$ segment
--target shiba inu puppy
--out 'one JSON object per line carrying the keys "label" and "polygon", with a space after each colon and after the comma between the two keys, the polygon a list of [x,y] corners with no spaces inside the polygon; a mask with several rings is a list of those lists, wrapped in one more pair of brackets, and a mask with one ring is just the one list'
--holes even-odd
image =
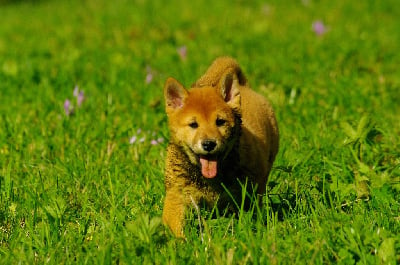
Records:
{"label": "shiba inu puppy", "polygon": [[170,140],[167,150],[165,177],[166,194],[163,212],[163,222],[168,225],[174,234],[179,237],[183,237],[183,231],[185,216],[185,209],[194,203],[204,202],[209,207],[216,206],[222,208],[232,205],[232,199],[240,203],[243,183],[248,183],[256,193],[261,195],[265,192],[267,179],[279,148],[279,133],[274,111],[265,98],[251,90],[243,73],[236,61],[228,57],[222,57],[215,60],[204,75],[188,90],[176,80],[172,78],[167,79],[164,89],[165,100],[170,132]]}

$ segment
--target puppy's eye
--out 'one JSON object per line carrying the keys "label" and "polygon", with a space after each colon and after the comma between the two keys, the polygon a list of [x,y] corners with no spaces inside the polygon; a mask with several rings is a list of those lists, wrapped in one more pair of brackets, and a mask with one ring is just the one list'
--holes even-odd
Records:
{"label": "puppy's eye", "polygon": [[218,119],[217,117],[216,124],[218,127],[223,126],[226,122],[226,120],[219,118]]}
{"label": "puppy's eye", "polygon": [[199,126],[197,122],[191,122],[190,124],[189,122],[189,127],[190,127],[194,129],[198,128],[198,126]]}

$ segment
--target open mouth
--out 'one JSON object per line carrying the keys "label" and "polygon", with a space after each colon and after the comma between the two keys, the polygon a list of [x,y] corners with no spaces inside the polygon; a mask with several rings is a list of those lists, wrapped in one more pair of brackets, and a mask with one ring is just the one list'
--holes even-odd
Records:
{"label": "open mouth", "polygon": [[200,155],[199,158],[201,166],[201,171],[203,176],[210,179],[216,177],[217,173],[217,159],[215,156],[205,155]]}

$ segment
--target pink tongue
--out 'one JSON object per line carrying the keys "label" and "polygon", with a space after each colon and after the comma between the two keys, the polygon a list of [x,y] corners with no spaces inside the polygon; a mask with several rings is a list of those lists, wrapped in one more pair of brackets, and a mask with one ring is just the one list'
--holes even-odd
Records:
{"label": "pink tongue", "polygon": [[217,161],[208,159],[203,157],[200,157],[200,159],[202,175],[207,178],[214,178],[217,174]]}

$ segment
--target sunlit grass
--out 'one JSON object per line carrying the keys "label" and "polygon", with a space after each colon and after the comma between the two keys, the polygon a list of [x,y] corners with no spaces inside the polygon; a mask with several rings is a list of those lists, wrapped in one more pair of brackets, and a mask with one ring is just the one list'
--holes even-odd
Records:
{"label": "sunlit grass", "polygon": [[[399,6],[396,1],[332,2],[298,1],[254,1],[250,2],[204,1],[120,1],[0,1],[0,210],[0,264],[22,263],[157,264],[355,264],[395,264],[400,262],[400,192],[400,104]],[[275,108],[281,132],[281,147],[260,209],[255,203],[249,211],[233,215],[194,207],[187,215],[186,240],[175,239],[161,223],[164,188],[163,184],[164,152],[169,138],[164,111],[162,87],[166,77],[173,76],[189,87],[204,71],[214,58],[227,54],[237,58],[254,89],[267,97]]]}

